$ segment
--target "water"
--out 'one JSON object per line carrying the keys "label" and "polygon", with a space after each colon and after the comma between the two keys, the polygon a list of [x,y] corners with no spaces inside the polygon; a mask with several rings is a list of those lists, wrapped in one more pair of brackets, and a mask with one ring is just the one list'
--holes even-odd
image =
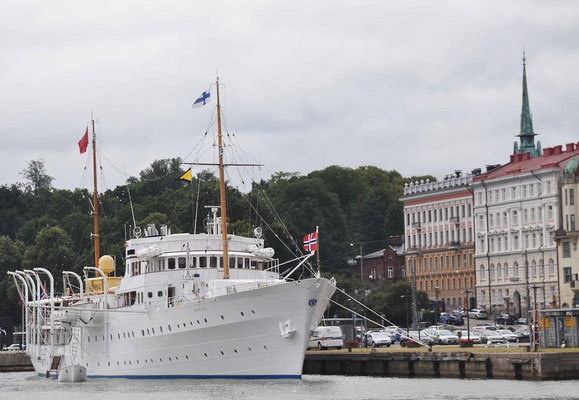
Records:
{"label": "water", "polygon": [[255,380],[151,380],[95,379],[83,383],[65,384],[36,376],[32,373],[2,373],[0,377],[0,399],[15,400],[23,399],[50,400],[74,399],[81,400],[89,399],[116,400],[126,399],[153,400],[183,399],[192,400],[202,399],[221,400],[231,399],[284,400],[318,399],[323,400],[418,399],[422,400],[439,399],[480,399],[489,400],[496,399],[523,400],[538,399],[579,399],[579,381],[537,382],[502,380],[417,379],[328,376],[304,376],[302,380],[283,380],[279,381]]}

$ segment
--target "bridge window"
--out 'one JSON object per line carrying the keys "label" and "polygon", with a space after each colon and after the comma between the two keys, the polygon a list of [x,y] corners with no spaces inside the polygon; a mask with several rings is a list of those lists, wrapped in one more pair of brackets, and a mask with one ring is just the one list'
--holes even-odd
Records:
{"label": "bridge window", "polygon": [[235,268],[236,264],[235,263],[235,257],[230,257],[229,260],[229,264],[230,268]]}
{"label": "bridge window", "polygon": [[217,266],[217,257],[215,256],[211,256],[210,259],[210,267],[212,268],[216,268]]}
{"label": "bridge window", "polygon": [[199,260],[199,267],[202,268],[206,268],[207,266],[207,258],[205,257],[200,257]]}
{"label": "bridge window", "polygon": [[257,267],[257,261],[255,260],[251,260],[251,269],[256,269]]}
{"label": "bridge window", "polygon": [[237,268],[239,269],[243,268],[243,258],[237,258]]}
{"label": "bridge window", "polygon": [[247,269],[249,269],[250,263],[250,262],[249,258],[245,258],[245,264],[244,268]]}
{"label": "bridge window", "polygon": [[219,260],[219,268],[224,268],[224,262],[223,257],[220,257]]}
{"label": "bridge window", "polygon": [[168,269],[172,270],[175,269],[175,259],[173,258],[169,258],[168,261]]}
{"label": "bridge window", "polygon": [[186,268],[186,258],[184,257],[179,257],[178,260],[178,268],[182,269]]}
{"label": "bridge window", "polygon": [[195,257],[190,257],[190,265],[192,268],[196,268],[197,266],[197,258]]}

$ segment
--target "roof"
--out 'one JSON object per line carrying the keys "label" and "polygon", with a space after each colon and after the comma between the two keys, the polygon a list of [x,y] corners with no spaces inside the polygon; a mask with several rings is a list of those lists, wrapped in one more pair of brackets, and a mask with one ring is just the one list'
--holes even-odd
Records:
{"label": "roof", "polygon": [[[386,249],[382,249],[382,250],[377,251],[363,256],[362,259],[370,259],[379,258],[383,257]],[[389,245],[388,247],[392,249],[399,256],[403,256],[405,251],[404,244],[400,244],[402,245]]]}
{"label": "roof", "polygon": [[485,180],[500,178],[506,176],[524,173],[549,168],[559,167],[561,162],[565,161],[571,157],[579,154],[579,143],[567,143],[563,151],[562,145],[555,146],[551,148],[545,148],[542,155],[535,158],[531,158],[529,153],[513,154],[510,157],[510,162],[482,175],[478,176],[474,179],[475,182]]}

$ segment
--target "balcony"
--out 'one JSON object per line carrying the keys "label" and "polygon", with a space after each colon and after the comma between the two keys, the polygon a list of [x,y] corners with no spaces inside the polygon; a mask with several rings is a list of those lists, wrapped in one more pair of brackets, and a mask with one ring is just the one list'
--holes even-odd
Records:
{"label": "balcony", "polygon": [[450,219],[450,223],[453,224],[457,225],[460,224],[459,217],[451,217]]}
{"label": "balcony", "polygon": [[460,248],[460,242],[458,241],[450,241],[448,245],[450,249],[451,248]]}
{"label": "balcony", "polygon": [[421,223],[419,222],[413,222],[411,225],[412,228],[415,229],[420,229],[421,227]]}

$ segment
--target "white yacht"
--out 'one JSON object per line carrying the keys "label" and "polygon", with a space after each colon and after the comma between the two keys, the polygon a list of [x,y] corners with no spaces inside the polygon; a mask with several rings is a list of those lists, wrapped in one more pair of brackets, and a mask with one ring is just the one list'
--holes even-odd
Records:
{"label": "white yacht", "polygon": [[[221,206],[211,207],[206,223],[206,232],[195,234],[184,233],[172,234],[167,226],[149,225],[126,242],[126,257],[123,276],[111,276],[115,268],[113,257],[98,255],[98,213],[95,183],[95,267],[85,267],[85,277],[70,271],[63,271],[64,293],[58,296],[54,289],[54,277],[45,269],[10,272],[16,284],[22,288],[26,323],[26,349],[38,375],[57,377],[62,381],[81,381],[87,378],[117,377],[132,378],[246,378],[253,379],[300,378],[311,331],[317,327],[335,289],[335,282],[321,277],[315,271],[312,278],[295,280],[291,277],[313,253],[298,257],[288,274],[281,274],[272,248],[265,247],[259,227],[252,238],[227,233],[224,189],[221,131],[219,122],[219,158]],[[51,285],[44,290],[41,282],[47,278]],[[219,90],[216,115],[220,118]],[[93,124],[93,159],[95,141]]]}

